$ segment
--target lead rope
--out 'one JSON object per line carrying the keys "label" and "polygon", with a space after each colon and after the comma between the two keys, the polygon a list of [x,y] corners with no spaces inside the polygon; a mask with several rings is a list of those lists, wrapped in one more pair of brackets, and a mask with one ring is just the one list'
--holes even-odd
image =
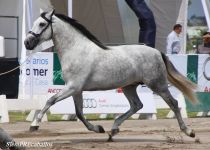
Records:
{"label": "lead rope", "polygon": [[21,64],[14,68],[8,71],[1,73],[0,72],[0,76],[2,76],[10,73],[16,70],[25,64],[28,59],[34,54],[36,53],[31,53]]}

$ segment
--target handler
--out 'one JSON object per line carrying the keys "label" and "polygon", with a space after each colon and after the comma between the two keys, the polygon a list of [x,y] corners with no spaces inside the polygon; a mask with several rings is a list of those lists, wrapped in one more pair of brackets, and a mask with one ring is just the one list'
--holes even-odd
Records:
{"label": "handler", "polygon": [[139,43],[145,43],[146,45],[154,48],[155,47],[156,29],[156,25],[154,17],[152,12],[147,5],[144,0],[125,0],[130,7],[135,13],[139,20],[140,31],[139,34]]}

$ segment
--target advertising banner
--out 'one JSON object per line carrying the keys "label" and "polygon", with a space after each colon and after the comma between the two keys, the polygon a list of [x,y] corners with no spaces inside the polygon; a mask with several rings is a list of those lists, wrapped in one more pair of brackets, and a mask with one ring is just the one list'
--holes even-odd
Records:
{"label": "advertising banner", "polygon": [[59,59],[57,53],[54,53],[53,56],[54,61],[53,62],[53,85],[64,85],[65,83],[63,79],[61,67]]}
{"label": "advertising banner", "polygon": [[200,55],[188,55],[188,72],[187,74],[189,79],[194,82],[197,83],[198,87],[197,90],[197,94],[196,92],[199,102],[199,103],[195,105],[191,104],[190,102],[186,100],[186,102],[187,110],[191,112],[205,112],[210,110],[210,70],[210,58],[208,54],[202,54]]}
{"label": "advertising banner", "polygon": [[26,65],[24,66],[24,70],[21,70],[22,75],[26,76],[25,77],[25,82],[22,82],[22,84],[25,83],[24,87],[25,91],[26,94],[31,95],[29,94],[35,95],[42,94],[46,94],[48,90],[49,86],[53,84],[53,67],[52,69],[53,63],[53,53],[42,52],[38,52],[33,55],[26,61]]}
{"label": "advertising banner", "polygon": [[[182,74],[182,75],[187,76],[187,72],[188,56],[186,55],[168,55],[168,56],[170,60],[178,71]],[[169,85],[169,89],[173,97],[178,100],[178,97],[182,94],[181,91],[180,91],[172,85],[170,83]],[[185,107],[185,105],[183,106],[179,106],[181,107]],[[182,103],[184,102],[180,102],[178,103]]]}
{"label": "advertising banner", "polygon": [[198,55],[188,55],[187,60],[187,75],[188,79],[189,79],[193,82],[197,84],[198,80]]}
{"label": "advertising banner", "polygon": [[198,78],[199,92],[210,92],[210,55],[205,55],[206,54],[202,55],[199,55],[198,64]]}
{"label": "advertising banner", "polygon": [[[57,54],[53,53],[40,52],[35,54],[27,61],[26,65],[22,71],[22,75],[26,75],[26,81],[21,83],[25,83],[25,90],[26,94],[39,95],[49,94],[49,97],[59,92],[65,85],[65,83],[62,78],[62,73],[61,68]],[[194,82],[198,84],[198,96],[200,103],[205,105],[194,106],[192,107],[187,101],[187,109],[191,111],[193,107],[193,111],[199,108],[199,112],[208,103],[206,99],[210,99],[209,94],[205,94],[210,92],[210,59],[209,55],[202,54],[204,55],[169,55],[169,58],[180,73],[187,77]],[[95,108],[91,108],[85,109],[85,113],[123,113],[129,109],[129,105],[127,100],[122,93],[117,93],[118,90],[109,90],[111,91],[91,92],[84,92],[84,107],[86,107],[86,102],[91,103]],[[143,89],[140,85],[137,90],[144,105],[144,108],[139,112],[147,113],[156,111],[156,105],[153,96],[153,92],[144,86],[143,85]],[[52,113],[69,114],[74,113],[74,104],[72,98],[68,98],[68,99],[58,103],[51,109]],[[173,86],[169,84],[169,88],[173,96],[173,97],[177,98],[182,93]],[[97,102],[97,107],[95,106]]]}
{"label": "advertising banner", "polygon": [[[114,113],[124,113],[129,110],[130,106],[127,99],[125,97],[123,93],[117,93],[106,91],[102,91],[104,92],[97,91],[99,92],[84,92],[83,97],[83,102],[84,114],[95,114],[107,113],[105,114]],[[57,103],[50,108],[51,113],[54,114],[75,114],[75,110],[74,103],[72,97],[70,97],[66,99]],[[156,113],[156,108],[153,96],[154,95],[150,92],[151,93],[140,93],[139,95],[144,107],[139,111],[136,113],[147,113],[152,114]],[[62,86],[52,86],[48,91],[48,96],[50,97],[52,96],[58,92],[64,87]]]}

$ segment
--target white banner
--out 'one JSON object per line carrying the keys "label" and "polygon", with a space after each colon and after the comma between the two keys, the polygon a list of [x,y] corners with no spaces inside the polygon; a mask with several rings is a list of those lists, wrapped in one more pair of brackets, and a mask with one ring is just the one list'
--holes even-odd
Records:
{"label": "white banner", "polygon": [[[84,113],[87,114],[97,114],[95,113],[101,114],[106,113],[104,114],[115,113],[124,113],[129,110],[130,106],[127,99],[125,97],[123,93],[114,93],[112,90],[111,92],[107,91],[101,91],[103,92],[98,91],[100,92],[84,92],[83,95],[84,104],[83,102]],[[50,108],[51,113],[54,114],[75,114],[75,110],[73,98],[71,97],[57,103]],[[144,107],[139,111],[136,113],[149,113],[151,114],[156,113],[156,109],[153,95],[150,91],[150,93],[140,93],[139,95]],[[49,97],[53,96],[55,94],[60,91],[63,87],[64,86],[53,86],[48,92]]]}
{"label": "white banner", "polygon": [[[168,55],[168,56],[170,60],[178,71],[182,74],[182,75],[187,76],[187,55]],[[179,97],[180,93],[181,94],[183,93],[176,88],[170,84],[169,89],[173,97],[175,98]]]}
{"label": "white banner", "polygon": [[201,54],[203,55],[199,55],[198,62],[198,78],[199,92],[210,92],[210,58],[208,54]]}
{"label": "white banner", "polygon": [[20,84],[25,84],[21,86],[24,87],[25,87],[25,92],[28,96],[29,95],[46,94],[48,90],[49,86],[51,86],[53,83],[53,53],[41,52],[40,52],[33,54],[33,56],[29,59],[26,62],[26,64],[23,69],[25,70],[21,70],[22,75],[25,75],[26,77],[25,83],[22,83],[20,80]]}

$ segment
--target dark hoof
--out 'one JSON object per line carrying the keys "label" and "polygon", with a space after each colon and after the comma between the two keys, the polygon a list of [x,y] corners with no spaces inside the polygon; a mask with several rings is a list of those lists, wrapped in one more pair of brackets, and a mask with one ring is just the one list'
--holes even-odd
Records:
{"label": "dark hoof", "polygon": [[32,132],[34,132],[38,130],[39,128],[39,126],[30,126],[30,127],[29,131]]}
{"label": "dark hoof", "polygon": [[107,141],[108,142],[114,142],[111,134],[108,133],[109,137]]}
{"label": "dark hoof", "polygon": [[10,150],[26,150],[26,148],[21,146],[22,147],[11,147]]}
{"label": "dark hoof", "polygon": [[99,125],[98,124],[99,133],[105,133],[105,131],[103,127]]}
{"label": "dark hoof", "polygon": [[113,136],[117,134],[118,132],[119,134],[119,129],[112,129],[111,132],[111,136]]}
{"label": "dark hoof", "polygon": [[190,137],[194,138],[195,136],[195,132],[193,130],[190,135]]}

